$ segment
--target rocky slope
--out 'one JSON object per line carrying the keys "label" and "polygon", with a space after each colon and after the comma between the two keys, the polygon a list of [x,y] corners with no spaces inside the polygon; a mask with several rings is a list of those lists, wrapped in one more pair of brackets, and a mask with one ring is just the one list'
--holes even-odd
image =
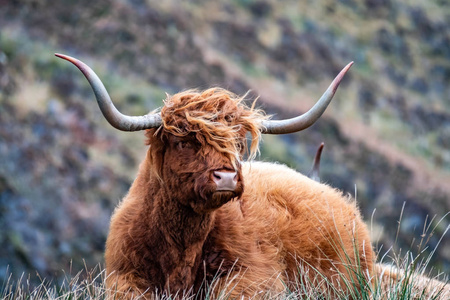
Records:
{"label": "rocky slope", "polygon": [[[294,1],[163,1],[125,0],[103,1],[0,1],[0,242],[0,278],[6,276],[8,267],[15,276],[36,270],[44,277],[61,277],[62,270],[90,268],[101,261],[110,214],[131,183],[137,167],[145,152],[142,133],[125,133],[114,131],[102,118],[90,89],[79,72],[71,65],[54,57],[54,51],[78,57],[93,67],[104,81],[119,109],[128,114],[143,114],[161,105],[165,92],[172,93],[194,87],[221,86],[241,95],[251,89],[251,97],[261,96],[257,103],[276,118],[290,117],[308,109],[344,65],[353,59],[356,63],[340,88],[334,102],[317,124],[304,132],[283,136],[264,136],[260,159],[285,163],[305,173],[309,170],[316,147],[324,140],[325,144],[321,171],[324,181],[356,196],[366,219],[371,224],[376,246],[383,253],[392,246],[397,252],[410,250],[417,254],[427,245],[424,258],[439,244],[432,260],[434,267],[448,273],[450,268],[450,239],[443,235],[450,221],[450,167],[450,8],[442,1],[392,1],[388,0]],[[402,220],[398,223],[404,205]]]}

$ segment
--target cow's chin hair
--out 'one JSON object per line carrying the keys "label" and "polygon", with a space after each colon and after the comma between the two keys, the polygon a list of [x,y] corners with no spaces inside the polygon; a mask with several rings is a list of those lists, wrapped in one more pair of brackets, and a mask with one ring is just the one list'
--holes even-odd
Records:
{"label": "cow's chin hair", "polygon": [[215,191],[210,193],[199,202],[201,203],[196,203],[192,205],[193,210],[197,213],[202,214],[210,212],[216,210],[231,200],[239,198],[243,194],[240,190],[238,191]]}

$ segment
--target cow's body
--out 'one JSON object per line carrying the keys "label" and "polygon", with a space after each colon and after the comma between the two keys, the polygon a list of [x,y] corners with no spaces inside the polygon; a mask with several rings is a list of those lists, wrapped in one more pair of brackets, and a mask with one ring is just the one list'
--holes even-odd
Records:
{"label": "cow's body", "polygon": [[[110,237],[107,243],[106,260],[110,286],[123,292],[138,294],[157,290],[186,291],[192,288],[204,293],[204,288],[214,280],[216,293],[226,292],[233,296],[243,295],[252,296],[261,293],[277,293],[295,289],[300,281],[311,282],[311,286],[331,290],[323,281],[322,275],[327,281],[341,284],[341,289],[346,287],[342,277],[347,277],[351,285],[348,268],[360,274],[365,274],[368,283],[373,269],[372,263],[374,258],[368,233],[354,201],[326,185],[318,183],[282,165],[257,162],[244,163],[242,169],[246,189],[240,200],[229,202],[205,218],[212,226],[201,235],[197,236],[198,243],[189,243],[189,247],[175,254],[177,263],[170,267],[178,279],[170,279],[171,274],[149,272],[149,260],[153,270],[168,268],[156,265],[168,263],[160,256],[175,247],[164,241],[165,237],[158,234],[158,230],[144,225],[153,222],[145,221],[146,211],[152,208],[140,194],[145,184],[141,180],[146,169],[142,166],[140,173],[129,194],[120,205],[112,219]],[[144,247],[149,244],[148,239],[154,239],[156,249]],[[179,236],[190,229],[180,226]],[[130,245],[139,248],[141,252],[130,251]],[[147,268],[139,269],[147,264]]]}

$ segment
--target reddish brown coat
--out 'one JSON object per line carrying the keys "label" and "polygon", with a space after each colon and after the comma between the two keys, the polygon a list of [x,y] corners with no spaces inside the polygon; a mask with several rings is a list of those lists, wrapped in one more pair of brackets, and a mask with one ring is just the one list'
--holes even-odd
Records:
{"label": "reddish brown coat", "polygon": [[[250,297],[268,293],[274,295],[288,288],[294,288],[299,280],[310,280],[312,285],[328,291],[333,289],[320,279],[322,275],[331,283],[345,290],[344,278],[354,277],[353,270],[360,268],[368,279],[372,274],[374,257],[367,229],[353,200],[326,185],[318,183],[282,165],[256,162],[240,163],[248,131],[253,135],[253,153],[259,136],[258,122],[264,118],[261,114],[246,107],[229,92],[215,89],[202,92],[188,92],[175,95],[168,99],[162,111],[163,127],[148,131],[150,149],[129,192],[114,213],[107,243],[106,258],[108,276],[107,287],[130,296],[144,294],[150,298],[154,292],[201,292],[206,285],[213,284],[215,293],[226,292],[232,297],[243,296]],[[237,171],[238,182],[234,192],[217,192],[212,177],[214,170]]]}

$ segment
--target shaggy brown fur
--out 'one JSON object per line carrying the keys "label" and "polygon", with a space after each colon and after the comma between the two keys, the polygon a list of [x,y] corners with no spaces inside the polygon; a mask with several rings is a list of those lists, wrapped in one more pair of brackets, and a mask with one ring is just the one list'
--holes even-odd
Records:
{"label": "shaggy brown fur", "polygon": [[[364,288],[358,284],[347,286],[344,279],[357,281],[355,273],[359,267],[369,283],[372,275],[374,256],[366,227],[354,202],[328,186],[316,182],[282,165],[255,162],[240,163],[246,147],[246,132],[252,135],[250,150],[252,156],[257,150],[260,121],[265,118],[263,114],[244,105],[242,99],[222,89],[210,89],[203,92],[189,91],[169,97],[161,111],[164,126],[147,131],[149,150],[132,187],[113,215],[106,249],[107,287],[128,297],[144,294],[149,298],[156,292],[184,293],[189,291],[196,293],[211,284],[215,293],[226,292],[232,297],[276,294],[293,287],[298,280],[308,281],[312,288],[331,291],[335,288],[346,291]],[[219,171],[236,172],[237,183],[234,191],[217,191],[212,172]]]}

